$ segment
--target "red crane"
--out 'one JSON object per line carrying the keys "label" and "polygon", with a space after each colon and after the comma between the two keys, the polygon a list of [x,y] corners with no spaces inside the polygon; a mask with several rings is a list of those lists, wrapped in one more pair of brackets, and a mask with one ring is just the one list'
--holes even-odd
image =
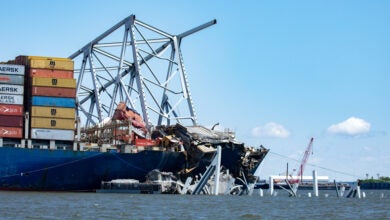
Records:
{"label": "red crane", "polygon": [[300,165],[297,175],[297,179],[293,179],[288,182],[293,183],[298,183],[303,175],[304,169],[310,154],[311,152],[312,154],[312,150],[313,142],[314,138],[312,137],[306,149]]}

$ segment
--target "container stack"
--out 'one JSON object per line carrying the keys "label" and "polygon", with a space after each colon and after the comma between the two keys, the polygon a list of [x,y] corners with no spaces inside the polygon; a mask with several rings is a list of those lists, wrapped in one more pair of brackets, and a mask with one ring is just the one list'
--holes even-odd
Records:
{"label": "container stack", "polygon": [[26,65],[26,94],[25,96],[28,110],[30,113],[30,125],[29,134],[31,139],[69,141],[74,141],[75,123],[75,113],[76,81],[73,76],[74,64],[72,60],[65,58],[42,57],[36,56],[17,56],[15,63]]}
{"label": "container stack", "polygon": [[6,64],[0,64],[0,138],[22,138],[23,136],[24,107],[24,78],[25,70],[24,66],[20,65]]}

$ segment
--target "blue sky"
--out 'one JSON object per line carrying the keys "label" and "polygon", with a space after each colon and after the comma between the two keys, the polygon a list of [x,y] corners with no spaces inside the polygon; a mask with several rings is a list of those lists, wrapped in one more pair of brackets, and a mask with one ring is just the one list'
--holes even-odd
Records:
{"label": "blue sky", "polygon": [[297,168],[304,151],[311,137],[314,137],[314,154],[310,156],[305,174],[310,175],[312,169],[317,169],[319,175],[328,175],[331,179],[348,180],[370,176],[390,176],[390,112],[389,86],[390,80],[390,1],[384,1],[233,1],[74,1],[50,1],[46,0],[30,1],[15,0],[1,2],[0,20],[2,25],[0,61],[7,61],[21,54],[66,57],[130,14],[135,14],[140,20],[173,34],[177,34],[216,18],[217,24],[183,40],[182,50],[199,123],[209,126],[219,121],[221,128],[234,129],[237,139],[253,146],[263,145],[271,150],[261,167],[260,174],[265,179],[268,175],[283,173],[287,162]]}

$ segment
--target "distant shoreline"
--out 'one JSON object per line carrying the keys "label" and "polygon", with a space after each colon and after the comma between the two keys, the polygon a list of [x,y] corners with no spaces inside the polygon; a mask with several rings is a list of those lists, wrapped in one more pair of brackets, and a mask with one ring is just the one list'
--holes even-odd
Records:
{"label": "distant shoreline", "polygon": [[361,190],[362,189],[373,189],[377,190],[375,189],[382,190],[390,190],[390,182],[364,182],[364,181],[360,183]]}

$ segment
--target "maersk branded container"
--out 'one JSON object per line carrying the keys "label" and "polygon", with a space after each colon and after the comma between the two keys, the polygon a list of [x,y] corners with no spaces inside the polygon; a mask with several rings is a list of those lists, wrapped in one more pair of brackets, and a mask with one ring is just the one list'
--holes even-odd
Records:
{"label": "maersk branded container", "polygon": [[19,116],[23,116],[24,112],[24,108],[23,105],[16,105],[0,104],[0,115],[10,115]]}
{"label": "maersk branded container", "polygon": [[23,105],[23,95],[16,95],[4,94],[0,94],[0,104],[8,104],[19,105]]}
{"label": "maersk branded container", "polygon": [[50,57],[34,56],[19,56],[15,58],[15,63],[25,65],[29,68],[42,69],[48,69],[67,70],[74,70],[74,63],[71,59],[65,58]]}
{"label": "maersk branded container", "polygon": [[32,86],[41,86],[52,87],[71,88],[76,88],[76,79],[64,78],[52,78],[38,77],[34,77],[30,80],[32,80]]}
{"label": "maersk branded container", "polygon": [[0,129],[0,137],[13,138],[22,138],[23,136],[23,129],[19,127],[5,127],[1,126]]}
{"label": "maersk branded container", "polygon": [[75,108],[75,99],[71,98],[55,97],[37,96],[33,96],[31,102],[32,106],[47,106],[58,107],[71,108]]}
{"label": "maersk branded container", "polygon": [[0,115],[0,126],[11,127],[21,127],[23,126],[23,122],[24,118],[23,116],[14,116],[4,115]]}
{"label": "maersk branded container", "polygon": [[18,75],[4,74],[0,74],[0,83],[3,84],[9,84],[20,85],[24,85],[24,76],[22,75]]}
{"label": "maersk branded container", "polygon": [[20,85],[3,84],[0,84],[0,94],[6,94],[23,95],[24,93],[24,86]]}
{"label": "maersk branded container", "polygon": [[75,98],[76,96],[76,89],[74,88],[61,88],[49,87],[37,86],[33,86],[32,88],[31,95],[34,96],[45,96],[49,95],[53,97],[60,97]]}
{"label": "maersk branded container", "polygon": [[34,117],[41,117],[60,118],[64,118],[75,119],[75,109],[73,108],[64,108],[52,107],[48,107],[32,106],[31,111],[31,116]]}
{"label": "maersk branded container", "polygon": [[74,76],[74,72],[71,70],[62,70],[44,69],[30,69],[28,74],[30,78],[31,77],[38,77],[57,78],[73,78]]}
{"label": "maersk branded container", "polygon": [[25,67],[22,65],[4,64],[0,64],[0,74],[5,74],[20,75],[24,75],[25,73]]}
{"label": "maersk branded container", "polygon": [[31,131],[31,138],[34,139],[53,140],[73,141],[74,139],[74,130],[53,129],[33,128],[32,128]]}
{"label": "maersk branded container", "polygon": [[65,119],[51,118],[35,117],[31,117],[31,128],[40,128],[53,129],[57,129],[74,130],[75,128],[75,120],[73,119]]}

